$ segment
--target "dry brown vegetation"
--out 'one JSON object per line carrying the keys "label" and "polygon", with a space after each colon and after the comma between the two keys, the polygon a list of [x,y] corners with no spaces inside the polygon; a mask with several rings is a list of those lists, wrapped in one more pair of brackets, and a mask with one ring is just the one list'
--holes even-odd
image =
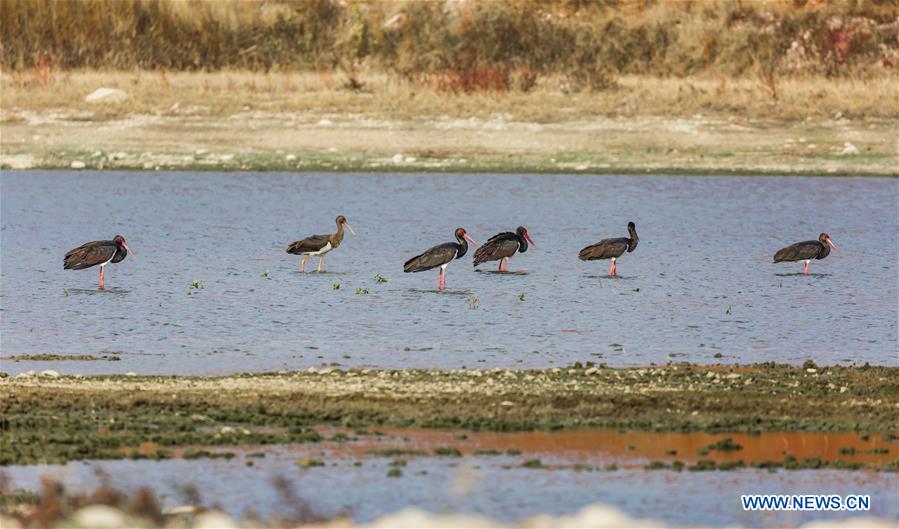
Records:
{"label": "dry brown vegetation", "polygon": [[[233,161],[207,167],[275,169],[376,169],[399,153],[419,160],[406,169],[469,170],[554,170],[747,172],[827,174],[895,174],[899,28],[897,3],[872,0],[823,1],[479,0],[414,1],[266,0],[175,1],[141,0],[58,2],[50,0],[3,0],[0,4],[0,118],[3,165],[10,167],[58,167],[95,152],[125,152],[129,158],[97,156],[92,167],[193,168],[189,155],[197,150],[223,154]],[[85,96],[100,87],[118,88],[127,94],[121,102],[85,103]],[[295,164],[284,164],[284,151],[302,153]],[[843,157],[848,142],[859,152]]]}
{"label": "dry brown vegetation", "polygon": [[[365,89],[352,89],[350,77],[337,73],[258,73],[242,71],[226,71],[206,73],[174,72],[48,72],[43,77],[1,75],[3,122],[15,121],[16,109],[32,111],[63,110],[67,113],[88,112],[92,120],[110,119],[131,114],[179,114],[191,106],[193,115],[223,116],[239,111],[345,113],[397,118],[466,117],[487,117],[500,113],[520,121],[555,122],[597,116],[691,116],[697,113],[783,120],[829,117],[896,119],[899,115],[895,78],[861,79],[786,78],[778,83],[778,99],[772,98],[767,86],[756,78],[662,78],[632,75],[618,76],[616,90],[570,94],[564,76],[542,77],[528,92],[516,90],[505,93],[447,93],[387,74],[366,75]],[[90,105],[84,101],[85,96],[99,86],[123,89],[130,97],[119,104]]]}
{"label": "dry brown vegetation", "polygon": [[179,70],[247,69],[255,71],[342,70],[351,74],[366,68],[414,77],[432,77],[451,88],[527,86],[529,77],[551,73],[564,74],[578,87],[608,88],[616,74],[761,76],[768,79],[787,74],[870,77],[895,68],[899,56],[897,3],[885,0],[770,0],[766,1],[558,0],[432,1],[410,0],[267,0],[263,1],[89,0],[62,3],[54,0],[4,0],[0,5],[0,63],[6,69],[77,68]]}

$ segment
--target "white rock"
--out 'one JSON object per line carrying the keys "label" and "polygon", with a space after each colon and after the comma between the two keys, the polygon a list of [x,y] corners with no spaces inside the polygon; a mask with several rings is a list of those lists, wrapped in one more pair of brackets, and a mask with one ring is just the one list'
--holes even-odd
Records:
{"label": "white rock", "polygon": [[392,30],[396,29],[401,26],[405,19],[405,13],[399,13],[392,16],[383,24],[383,28],[387,30]]}
{"label": "white rock", "polygon": [[588,368],[585,372],[585,375],[593,375],[599,372],[599,369],[596,367],[590,367],[592,368]]}
{"label": "white rock", "polygon": [[220,433],[223,434],[231,434],[235,433],[235,429],[229,426],[225,426],[220,429]]}
{"label": "white rock", "polygon": [[395,164],[399,164],[403,163],[405,159],[403,155],[398,153],[399,154],[395,154],[392,158],[392,162]]}
{"label": "white rock", "polygon": [[503,526],[488,518],[475,515],[465,515],[459,514],[443,515],[433,514],[417,508],[408,508],[376,519],[369,527],[377,528],[408,529],[432,528],[436,529],[463,528],[475,529],[480,528],[497,528]]}
{"label": "white rock", "polygon": [[127,157],[127,154],[124,152],[117,152],[112,155],[113,160],[121,160]]}
{"label": "white rock", "polygon": [[126,516],[120,511],[112,507],[104,505],[92,505],[79,510],[74,514],[73,519],[79,526],[99,529],[110,528],[120,528],[126,526]]}
{"label": "white rock", "polygon": [[58,372],[53,370],[45,370],[40,373],[41,376],[52,378],[57,378],[60,376]]}
{"label": "white rock", "polygon": [[329,127],[333,125],[333,123],[330,119],[322,118],[317,124],[317,126],[322,127]]}
{"label": "white rock", "polygon": [[34,166],[34,156],[29,154],[18,154],[16,155],[6,154],[4,155],[0,155],[0,165],[4,165],[12,169],[28,169]]}
{"label": "white rock", "polygon": [[285,156],[285,160],[289,161],[293,161],[297,159],[296,155],[292,154],[289,154]]}
{"label": "white rock", "polygon": [[126,371],[125,376],[133,377],[138,375],[134,372],[127,372]]}
{"label": "white rock", "polygon": [[98,150],[96,151],[94,151],[91,156],[93,158],[98,158],[102,156],[103,155],[102,151]]}
{"label": "white rock", "polygon": [[316,369],[314,366],[310,366],[306,371],[308,373],[312,374],[316,373]]}
{"label": "white rock", "polygon": [[163,514],[167,516],[176,516],[180,515],[193,514],[199,510],[196,506],[188,505],[178,506],[163,510]]}
{"label": "white rock", "polygon": [[406,162],[404,163],[414,163],[417,159],[418,158],[412,157],[406,157],[404,161]]}
{"label": "white rock", "polygon": [[85,162],[79,160],[75,160],[70,163],[70,167],[73,169],[82,169],[86,167],[86,166]]}
{"label": "white rock", "polygon": [[235,155],[233,154],[223,154],[225,155],[221,155],[220,158],[223,161],[229,161],[233,159],[234,159]]}
{"label": "white rock", "polygon": [[855,155],[860,154],[860,150],[852,144],[848,142],[846,142],[843,149],[840,154],[843,155]]}
{"label": "white rock", "polygon": [[36,373],[33,369],[28,371],[24,372],[17,375],[13,378],[27,378],[32,377],[36,375]]}
{"label": "white rock", "polygon": [[85,102],[92,103],[107,101],[105,102],[119,102],[124,101],[129,97],[123,90],[103,87],[105,88],[99,88],[85,97]]}
{"label": "white rock", "polygon": [[531,523],[525,522],[524,526],[539,527],[552,527],[576,529],[581,528],[609,529],[614,528],[665,527],[660,523],[656,521],[636,519],[611,506],[598,504],[592,504],[571,515],[554,518],[547,515],[539,515],[531,519]]}
{"label": "white rock", "polygon": [[217,511],[211,511],[197,515],[194,519],[193,527],[196,529],[238,529],[239,525],[235,521],[225,514]]}
{"label": "white rock", "polygon": [[510,401],[502,401],[500,404],[501,406],[506,407],[513,407],[514,405],[514,403]]}
{"label": "white rock", "polygon": [[195,150],[195,155],[199,156],[203,156],[207,154],[208,154],[209,151],[206,149],[200,148],[202,149],[199,149]]}
{"label": "white rock", "polygon": [[18,521],[17,519],[13,518],[0,514],[0,526],[4,529],[22,529],[22,525]]}

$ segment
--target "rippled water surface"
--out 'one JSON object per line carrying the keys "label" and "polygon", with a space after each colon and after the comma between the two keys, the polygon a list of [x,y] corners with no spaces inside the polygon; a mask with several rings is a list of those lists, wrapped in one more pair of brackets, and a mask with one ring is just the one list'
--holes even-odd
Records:
{"label": "rippled water surface", "polygon": [[[54,368],[62,372],[219,373],[303,368],[324,363],[393,367],[547,367],[587,361],[621,365],[675,362],[742,362],[897,363],[897,179],[620,176],[71,172],[2,172],[1,180],[2,354],[117,355],[120,362],[2,362],[4,372]],[[435,293],[437,273],[403,274],[402,262],[432,245],[452,240],[452,229],[462,226],[479,242],[521,224],[526,225],[539,247],[512,258],[507,276],[473,271],[470,254],[448,267],[448,293]],[[138,256],[107,267],[107,291],[97,291],[97,270],[63,271],[62,254],[86,241],[111,238],[122,233]],[[283,252],[287,243],[314,233],[332,233],[336,215],[345,214],[358,233],[325,258],[327,274],[300,273],[298,259]],[[607,279],[608,262],[579,262],[578,249],[602,238],[625,236],[629,219],[637,223],[640,246],[619,261],[619,279]],[[842,251],[811,264],[812,276],[801,276],[801,263],[771,264],[772,253],[789,243],[814,238],[826,230]]]}
{"label": "rippled water surface", "polygon": [[[543,512],[558,516],[575,512],[593,503],[609,504],[631,516],[660,520],[673,527],[796,527],[814,520],[867,516],[895,519],[897,502],[890,499],[899,484],[895,472],[832,470],[749,470],[697,472],[647,471],[642,468],[649,460],[639,459],[639,465],[609,470],[607,464],[618,461],[592,446],[589,455],[557,448],[550,454],[526,451],[522,456],[404,457],[401,478],[387,477],[395,458],[331,451],[325,447],[295,446],[247,448],[230,460],[93,461],[47,466],[9,467],[4,469],[12,486],[38,491],[41,475],[60,479],[69,489],[90,491],[100,485],[99,475],[108,475],[116,487],[129,492],[151,485],[166,509],[190,502],[183,490],[193,485],[208,505],[216,505],[238,519],[251,512],[262,517],[288,518],[305,505],[317,514],[332,517],[342,514],[363,523],[410,506],[437,512],[473,512],[511,523]],[[870,496],[870,512],[783,511],[753,512],[742,511],[740,494],[850,494]],[[302,469],[296,461],[312,457],[326,464]],[[537,458],[545,468],[525,468],[522,460]],[[573,470],[572,463],[578,463],[588,470]],[[277,479],[285,480],[287,487],[275,485]]]}

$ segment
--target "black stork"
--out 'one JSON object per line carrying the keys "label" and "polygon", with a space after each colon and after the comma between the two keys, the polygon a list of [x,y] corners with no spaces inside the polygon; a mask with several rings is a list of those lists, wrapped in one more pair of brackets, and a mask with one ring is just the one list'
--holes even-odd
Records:
{"label": "black stork", "polygon": [[104,290],[104,269],[107,264],[121,262],[130,253],[136,258],[136,254],[128,247],[123,236],[117,235],[111,240],[95,241],[84,244],[66,253],[64,259],[64,269],[80,270],[99,265],[99,288]]}
{"label": "black stork", "polygon": [[830,237],[827,233],[820,233],[818,240],[805,241],[796,243],[777,251],[774,256],[774,263],[786,261],[804,261],[804,269],[803,274],[808,276],[808,267],[811,259],[823,259],[829,255],[831,246],[837,253],[839,250],[832,241]]}
{"label": "black stork", "polygon": [[463,257],[468,252],[468,240],[478,248],[477,243],[471,238],[463,228],[457,228],[454,233],[457,242],[449,242],[432,247],[423,253],[405,262],[403,271],[407,273],[424,271],[439,267],[438,284],[438,291],[446,290],[445,270],[449,263],[456,259]]}
{"label": "black stork", "polygon": [[477,267],[480,264],[487,261],[499,260],[498,271],[502,272],[507,270],[508,259],[518,252],[523,253],[527,251],[529,242],[535,249],[537,246],[530,237],[526,228],[520,225],[515,232],[504,232],[496,235],[491,238],[482,246],[477,249],[474,255],[473,266]]}
{"label": "black stork", "polygon": [[305,272],[305,263],[310,256],[319,256],[320,260],[316,271],[321,273],[323,265],[324,255],[336,248],[341,244],[344,236],[344,224],[353,236],[355,233],[343,215],[336,217],[337,231],[335,234],[323,235],[314,235],[294,242],[289,245],[286,250],[288,254],[302,255],[301,264],[301,272]]}
{"label": "black stork", "polygon": [[616,263],[617,259],[626,252],[632,252],[636,249],[639,239],[633,222],[629,222],[627,227],[630,236],[626,237],[605,239],[593,245],[583,248],[579,253],[579,258],[583,261],[605,259],[611,259],[611,263],[609,275],[613,277],[617,276],[617,268]]}

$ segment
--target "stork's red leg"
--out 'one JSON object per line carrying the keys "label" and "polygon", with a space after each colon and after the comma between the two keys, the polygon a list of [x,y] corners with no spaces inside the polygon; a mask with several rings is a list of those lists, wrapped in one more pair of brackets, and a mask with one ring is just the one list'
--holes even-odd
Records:
{"label": "stork's red leg", "polygon": [[501,258],[498,265],[498,272],[502,272],[503,270],[503,268],[504,260]]}
{"label": "stork's red leg", "polygon": [[804,275],[808,275],[808,270],[809,262],[810,261],[806,260],[804,265],[804,269],[803,273]]}
{"label": "stork's red leg", "polygon": [[100,266],[99,277],[99,287],[100,289],[104,289],[104,266]]}

